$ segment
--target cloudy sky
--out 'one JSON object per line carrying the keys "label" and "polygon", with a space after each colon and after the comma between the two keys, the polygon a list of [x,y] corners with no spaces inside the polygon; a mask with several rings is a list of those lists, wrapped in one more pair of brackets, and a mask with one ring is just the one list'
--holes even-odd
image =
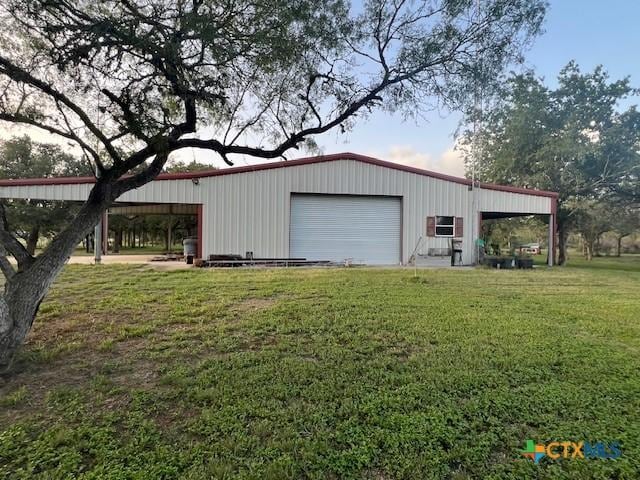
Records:
{"label": "cloudy sky", "polygon": [[[601,63],[614,80],[629,76],[634,87],[640,87],[640,62],[637,57],[640,46],[640,29],[637,24],[640,17],[640,1],[634,0],[551,0],[545,24],[545,32],[527,53],[525,66],[534,69],[538,75],[544,77],[549,86],[554,86],[558,72],[571,60],[576,60],[583,71],[592,69]],[[340,137],[330,134],[321,137],[318,142],[326,153],[348,150],[418,167],[456,175],[464,175],[464,167],[461,159],[454,147],[454,134],[461,116],[455,113],[434,112],[422,124],[403,123],[399,117],[378,114],[367,123],[358,125],[351,133]],[[629,100],[628,104],[640,104],[640,98],[636,97]]]}
{"label": "cloudy sky", "polygon": [[[640,17],[640,1],[634,0],[551,0],[545,26],[545,32],[527,53],[525,66],[533,69],[552,86],[560,69],[571,60],[576,60],[583,70],[590,70],[602,63],[613,80],[629,76],[634,87],[640,87],[640,62],[637,57],[640,46],[640,29],[637,24]],[[460,156],[454,147],[454,134],[460,118],[456,112],[433,112],[418,124],[412,121],[404,122],[400,116],[379,113],[372,116],[368,121],[359,123],[351,132],[344,134],[329,132],[315,139],[325,154],[348,151],[369,155],[395,162],[454,175],[464,175],[464,167]],[[185,152],[180,156],[186,160],[194,159],[220,167],[224,164],[213,153],[200,151],[196,152]],[[10,132],[0,126],[0,138],[21,132],[13,128]],[[260,162],[255,159],[245,158],[236,161],[240,165]],[[640,97],[629,99],[628,104],[640,104]],[[47,141],[47,137],[37,133],[34,138]]]}

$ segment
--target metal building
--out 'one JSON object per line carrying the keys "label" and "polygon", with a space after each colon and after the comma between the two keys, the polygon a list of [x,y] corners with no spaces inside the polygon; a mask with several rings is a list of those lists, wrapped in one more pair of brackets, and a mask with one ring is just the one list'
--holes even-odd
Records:
{"label": "metal building", "polygon": [[[257,257],[304,257],[311,260],[351,260],[356,263],[377,264],[407,264],[413,254],[438,257],[451,246],[451,239],[460,239],[462,243],[462,263],[471,265],[475,259],[475,244],[482,219],[539,214],[549,218],[549,243],[554,245],[557,193],[481,183],[473,190],[470,180],[422,170],[351,153],[342,153],[323,156],[193,173],[163,174],[147,185],[122,196],[114,207],[122,212],[157,213],[179,212],[196,214],[198,218],[199,255],[252,253]],[[95,180],[91,177],[0,180],[0,198],[21,198],[81,201],[86,199]]]}

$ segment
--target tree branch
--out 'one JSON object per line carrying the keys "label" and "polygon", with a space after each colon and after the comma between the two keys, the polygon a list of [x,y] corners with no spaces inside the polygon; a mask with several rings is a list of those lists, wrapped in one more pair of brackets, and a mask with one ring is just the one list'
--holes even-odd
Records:
{"label": "tree branch", "polygon": [[97,137],[107,150],[114,162],[120,161],[120,155],[102,131],[93,123],[84,110],[72,101],[64,94],[54,89],[50,84],[35,77],[25,70],[15,65],[8,59],[0,54],[0,73],[3,73],[16,82],[22,83],[30,85],[63,104],[75,113],[94,136]]}
{"label": "tree branch", "polygon": [[8,281],[17,273],[13,266],[10,262],[7,257],[7,253],[2,245],[0,245],[0,270]]}
{"label": "tree branch", "polygon": [[77,135],[34,120],[27,116],[20,114],[11,114],[4,112],[0,112],[0,120],[9,122],[10,123],[20,123],[33,126],[51,133],[73,141],[79,145],[84,150],[91,155],[94,160],[99,160],[99,157],[96,151],[92,148]]}
{"label": "tree branch", "polygon": [[135,134],[138,138],[148,143],[149,138],[139,127],[139,125],[135,115],[131,109],[129,103],[116,95],[112,92],[105,88],[100,91],[107,96],[107,98],[120,107],[120,108],[123,113],[123,118],[129,128],[131,133]]}
{"label": "tree branch", "polygon": [[140,187],[153,180],[158,175],[161,173],[168,158],[169,152],[166,151],[156,155],[154,159],[149,166],[142,171],[132,176],[118,180],[114,186],[114,197],[116,198],[126,192]]}
{"label": "tree branch", "polygon": [[18,264],[18,270],[22,270],[30,265],[34,261],[34,257],[28,253],[25,247],[20,242],[9,230],[4,203],[0,201],[0,242],[6,251],[8,251],[16,260]]}
{"label": "tree branch", "polygon": [[385,78],[374,88],[370,90],[368,94],[353,102],[331,121],[322,125],[303,129],[289,136],[284,142],[272,149],[265,149],[233,144],[226,144],[214,139],[206,140],[190,138],[177,140],[170,143],[171,149],[176,150],[189,147],[207,149],[215,151],[225,158],[229,154],[243,154],[263,158],[274,158],[282,156],[288,149],[295,148],[309,136],[320,134],[328,131],[350,118],[364,107],[381,100],[380,93],[393,84],[400,83],[416,73],[409,72],[391,79]]}

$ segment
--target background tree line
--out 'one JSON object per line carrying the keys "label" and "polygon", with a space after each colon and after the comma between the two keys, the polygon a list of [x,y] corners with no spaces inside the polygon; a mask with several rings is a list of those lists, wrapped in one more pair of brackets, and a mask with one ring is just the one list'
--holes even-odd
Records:
{"label": "background tree line", "polygon": [[556,89],[550,88],[532,72],[511,75],[497,93],[488,100],[485,108],[469,110],[465,118],[460,139],[468,171],[473,168],[473,162],[477,157],[476,170],[479,180],[555,191],[559,193],[557,218],[558,234],[558,263],[565,264],[567,256],[567,240],[572,232],[582,236],[587,259],[592,257],[599,238],[604,232],[615,231],[618,241],[640,228],[640,114],[634,105],[622,110],[621,103],[639,91],[631,87],[628,79],[612,81],[601,66],[586,74],[572,61],[559,73]]}

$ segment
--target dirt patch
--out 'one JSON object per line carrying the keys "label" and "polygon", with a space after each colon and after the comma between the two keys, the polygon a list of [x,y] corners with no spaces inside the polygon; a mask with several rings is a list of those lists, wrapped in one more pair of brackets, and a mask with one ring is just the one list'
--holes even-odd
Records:
{"label": "dirt patch", "polygon": [[274,305],[279,301],[278,297],[269,297],[267,298],[247,298],[236,304],[231,308],[235,311],[241,313],[256,311],[267,309]]}
{"label": "dirt patch", "polygon": [[201,411],[194,408],[183,408],[178,407],[174,408],[161,410],[153,415],[153,418],[156,424],[162,431],[176,426],[177,425],[183,425],[196,418],[201,415]]}
{"label": "dirt patch", "polygon": [[143,360],[139,360],[125,370],[112,373],[108,376],[108,380],[115,385],[129,389],[151,390],[157,387],[159,378],[158,373],[153,362]]}
{"label": "dirt patch", "polygon": [[314,356],[308,355],[303,355],[305,356],[301,356],[300,359],[305,362],[313,363],[315,364],[319,362],[318,358]]}
{"label": "dirt patch", "polygon": [[35,323],[26,340],[25,346],[49,343],[53,344],[57,343],[61,339],[68,339],[73,337],[78,334],[85,336],[93,335],[100,330],[104,323],[104,319],[98,319],[95,315],[76,313],[69,313],[51,318],[41,319],[36,319]]}
{"label": "dirt patch", "polygon": [[25,345],[26,353],[18,358],[10,373],[0,378],[0,398],[6,398],[13,395],[21,389],[25,390],[24,400],[0,411],[0,427],[10,425],[19,418],[43,411],[43,407],[50,392],[62,389],[80,389],[86,392],[97,377],[104,376],[110,384],[127,388],[141,388],[150,390],[157,387],[158,376],[152,363],[140,358],[140,353],[145,350],[145,339],[134,339],[114,343],[114,348],[108,351],[99,351],[91,345],[88,349],[86,344],[75,350],[63,351],[46,362],[39,358],[34,359],[29,356],[29,345]]}

